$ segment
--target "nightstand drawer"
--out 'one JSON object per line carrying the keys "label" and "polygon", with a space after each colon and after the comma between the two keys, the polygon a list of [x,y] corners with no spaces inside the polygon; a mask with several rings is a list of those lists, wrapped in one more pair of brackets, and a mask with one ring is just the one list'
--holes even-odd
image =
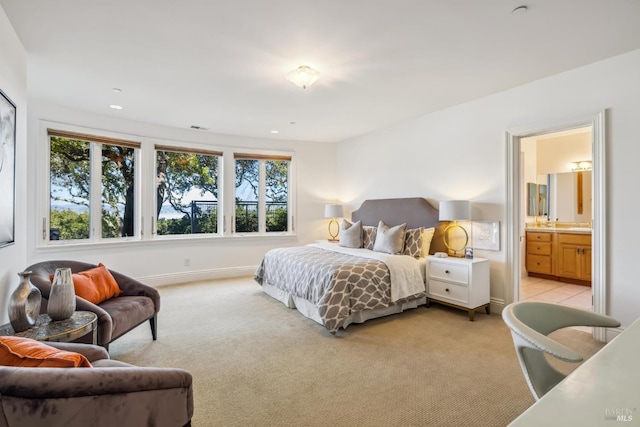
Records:
{"label": "nightstand drawer", "polygon": [[466,304],[469,302],[469,296],[468,287],[456,285],[454,284],[431,279],[429,282],[429,288],[428,292],[430,297],[441,298],[457,303]]}
{"label": "nightstand drawer", "polygon": [[450,281],[467,287],[469,279],[469,267],[466,265],[457,265],[446,263],[441,263],[431,262],[429,265],[429,280],[437,280]]}

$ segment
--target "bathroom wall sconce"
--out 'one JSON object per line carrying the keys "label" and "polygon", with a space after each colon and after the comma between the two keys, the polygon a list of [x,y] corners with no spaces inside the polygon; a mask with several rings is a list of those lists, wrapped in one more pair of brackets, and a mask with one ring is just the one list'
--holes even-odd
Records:
{"label": "bathroom wall sconce", "polygon": [[578,162],[572,162],[570,163],[570,167],[572,171],[580,171],[591,170],[592,168],[592,161],[580,161]]}
{"label": "bathroom wall sconce", "polygon": [[[454,256],[463,256],[465,247],[469,244],[469,235],[466,229],[457,223],[457,221],[467,221],[471,219],[470,202],[465,200],[455,200],[451,201],[443,201],[439,203],[439,221],[450,221],[450,224],[444,229],[444,243],[447,249],[454,252]],[[453,229],[460,228],[464,233],[464,238],[462,244],[459,246],[450,246],[450,235]],[[462,255],[458,255],[458,251],[462,251]]]}
{"label": "bathroom wall sconce", "polygon": [[[328,226],[329,234],[332,238],[328,240],[334,242],[339,240],[337,238],[339,233],[339,225],[336,219],[343,217],[343,206],[338,204],[326,204],[325,207],[325,218],[331,218]],[[336,229],[335,233],[331,231],[334,224]]]}

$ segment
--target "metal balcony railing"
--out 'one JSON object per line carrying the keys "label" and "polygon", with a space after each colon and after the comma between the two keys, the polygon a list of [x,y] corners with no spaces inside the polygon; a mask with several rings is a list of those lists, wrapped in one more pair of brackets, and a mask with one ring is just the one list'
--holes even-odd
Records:
{"label": "metal balcony railing", "polygon": [[[235,201],[235,232],[257,232],[259,223],[258,212],[258,202],[254,201]],[[288,221],[287,202],[268,202],[265,204],[266,224],[267,232],[284,231],[288,231]],[[217,214],[218,201],[197,201],[193,200],[190,205],[191,229],[191,233],[199,233],[199,221],[204,217]]]}

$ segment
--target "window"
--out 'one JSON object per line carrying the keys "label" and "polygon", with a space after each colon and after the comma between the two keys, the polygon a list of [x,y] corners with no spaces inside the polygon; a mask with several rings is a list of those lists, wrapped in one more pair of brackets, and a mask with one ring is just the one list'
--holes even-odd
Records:
{"label": "window", "polygon": [[49,241],[77,241],[129,237],[136,236],[135,225],[138,215],[136,211],[135,195],[137,191],[136,176],[136,161],[140,145],[136,142],[70,132],[48,129],[49,145],[49,189],[50,194],[48,234],[46,228],[47,221],[44,221],[44,238],[48,235]]}
{"label": "window", "polygon": [[156,145],[156,209],[155,216],[157,220],[155,231],[156,235],[210,234],[218,234],[219,209],[218,178],[219,160],[223,153]]}
{"label": "window", "polygon": [[[223,238],[243,234],[257,236],[287,234],[294,231],[295,183],[292,179],[295,170],[291,155],[282,152],[236,153],[230,148],[223,150],[202,145],[139,137],[89,130],[69,125],[43,122],[43,166],[39,175],[39,229],[40,243],[45,245],[86,244],[200,238]],[[228,168],[224,161],[225,153],[228,159]]]}
{"label": "window", "polygon": [[290,198],[289,185],[291,157],[285,156],[270,156],[235,153],[235,216],[234,229],[236,233],[277,232],[286,232],[290,230]]}

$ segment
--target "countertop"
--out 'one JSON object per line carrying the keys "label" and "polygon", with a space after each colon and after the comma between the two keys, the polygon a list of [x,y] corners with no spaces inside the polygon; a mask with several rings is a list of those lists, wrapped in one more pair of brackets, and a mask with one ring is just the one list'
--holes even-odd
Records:
{"label": "countertop", "polygon": [[592,228],[578,227],[557,227],[559,228],[551,227],[529,227],[529,226],[525,228],[525,231],[536,232],[562,233],[577,234],[592,234]]}

